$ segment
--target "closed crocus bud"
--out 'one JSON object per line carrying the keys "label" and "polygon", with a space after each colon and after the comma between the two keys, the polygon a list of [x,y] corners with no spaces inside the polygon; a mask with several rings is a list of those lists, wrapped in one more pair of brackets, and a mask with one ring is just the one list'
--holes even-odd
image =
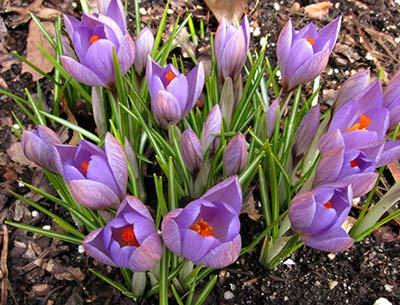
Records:
{"label": "closed crocus bud", "polygon": [[239,256],[241,247],[240,224],[239,215],[242,205],[242,194],[239,179],[235,176],[223,181],[212,188],[204,195],[200,198],[190,203],[184,208],[176,209],[168,213],[164,218],[162,225],[162,235],[164,242],[168,249],[177,255],[182,256],[198,265],[214,268],[223,268],[235,262]]}
{"label": "closed crocus bud", "polygon": [[153,48],[154,42],[154,37],[150,29],[146,27],[139,33],[136,39],[135,44],[135,59],[134,64],[136,72],[140,75],[142,75],[145,70],[146,65],[148,57],[150,54]]}
{"label": "closed crocus bud", "polygon": [[312,107],[308,112],[303,118],[299,126],[296,134],[294,143],[292,151],[292,154],[295,160],[302,156],[303,156],[307,153],[314,138],[318,130],[320,122],[320,109],[319,105],[315,105],[317,106]]}
{"label": "closed crocus bud", "polygon": [[384,106],[388,108],[390,112],[390,118],[389,129],[395,129],[400,122],[400,69],[393,77],[384,91]]}
{"label": "closed crocus bud", "polygon": [[186,129],[183,133],[180,140],[180,143],[182,154],[183,159],[186,165],[190,172],[194,173],[198,172],[201,166],[203,157],[203,153],[200,141],[198,137],[191,129]]}
{"label": "closed crocus bud", "polygon": [[222,115],[220,109],[218,105],[217,105],[212,108],[212,109],[208,115],[207,119],[203,126],[203,129],[201,137],[201,145],[204,153],[205,152],[211,147],[212,149],[212,145],[215,140],[217,135],[221,134],[222,124]]}
{"label": "closed crocus bud", "polygon": [[127,31],[124,9],[120,0],[110,0],[99,14],[84,14],[81,21],[71,16],[64,15],[64,23],[72,43],[77,58],[76,59],[66,55],[62,56],[61,60],[65,69],[71,74],[71,76],[80,82],[90,86],[112,87],[115,82],[115,76],[113,58],[113,49],[116,52],[122,74],[126,74],[133,64],[134,60],[134,44],[133,40]]}
{"label": "closed crocus bud", "polygon": [[24,131],[21,140],[21,145],[24,153],[27,158],[41,167],[53,172],[59,173],[59,158],[56,150],[54,145],[58,144],[62,144],[59,138],[56,133],[52,130],[45,126],[37,125],[34,130]]}
{"label": "closed crocus bud", "polygon": [[315,78],[322,73],[328,62],[329,56],[335,45],[339,31],[341,22],[341,16],[330,23],[319,31],[314,24],[310,23],[298,31],[295,30],[290,20],[288,22],[281,32],[278,39],[277,46],[277,56],[281,71],[284,90],[287,92],[292,91],[298,85],[307,83]]}
{"label": "closed crocus bud", "polygon": [[246,61],[250,43],[250,34],[248,18],[245,15],[238,29],[235,26],[223,19],[218,28],[215,38],[215,52],[220,78],[224,79],[230,78],[234,81],[240,77],[243,67]]}
{"label": "closed crocus bud", "polygon": [[272,134],[273,135],[276,125],[277,121],[277,117],[279,109],[279,100],[277,99],[276,98],[270,106],[267,112],[267,132],[268,138],[271,138]]}
{"label": "closed crocus bud", "polygon": [[243,134],[238,134],[230,140],[224,152],[223,157],[224,171],[227,176],[235,175],[240,173],[245,167],[247,163],[248,159],[248,144]]}
{"label": "closed crocus bud", "polygon": [[73,196],[78,202],[87,207],[93,209],[117,208],[126,194],[128,175],[127,163],[123,149],[112,135],[108,133],[105,139],[105,148],[104,150],[89,142],[82,140],[78,146],[62,145],[56,145],[61,160],[62,170],[62,174],[68,185]]}
{"label": "closed crocus bud", "polygon": [[162,254],[162,245],[160,237],[158,236],[154,221],[147,208],[140,200],[132,196],[127,196],[122,202],[118,210],[114,219],[109,222],[103,227],[90,233],[85,239],[83,243],[85,251],[88,255],[105,264],[112,266],[123,268],[127,268],[135,272],[143,272],[152,269],[160,259]]}
{"label": "closed crocus bud", "polygon": [[185,117],[191,110],[200,96],[204,85],[204,70],[202,62],[198,65],[186,76],[178,71],[174,66],[170,64],[165,67],[161,67],[149,57],[146,68],[146,75],[149,87],[151,98],[151,109],[156,120],[161,127],[167,128],[170,123],[176,124]]}
{"label": "closed crocus bud", "polygon": [[343,251],[349,248],[353,245],[354,241],[341,226],[348,215],[351,208],[353,196],[352,195],[351,187],[337,188],[326,186],[308,192],[302,193],[293,198],[292,202],[289,209],[289,217],[292,229],[300,233],[302,241],[308,246],[321,251],[334,252]]}

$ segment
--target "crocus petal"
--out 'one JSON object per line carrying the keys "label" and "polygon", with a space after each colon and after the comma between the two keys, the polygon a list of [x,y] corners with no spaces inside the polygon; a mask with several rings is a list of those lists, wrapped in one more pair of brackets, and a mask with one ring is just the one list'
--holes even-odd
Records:
{"label": "crocus petal", "polygon": [[148,57],[150,54],[153,48],[154,44],[154,37],[151,31],[148,27],[146,27],[139,33],[136,39],[135,44],[135,59],[134,63],[136,72],[141,76],[145,68]]}
{"label": "crocus petal", "polygon": [[129,34],[126,34],[123,38],[120,44],[117,55],[119,61],[121,72],[124,76],[127,73],[132,66],[134,62],[135,54],[135,49],[134,42],[132,38]]}
{"label": "crocus petal", "polygon": [[358,110],[360,114],[367,112],[368,110],[377,109],[383,107],[383,91],[382,86],[379,80],[375,80],[368,88],[364,95],[359,99],[359,101]]}
{"label": "crocus petal", "polygon": [[377,167],[380,167],[386,165],[395,161],[400,160],[400,141],[387,141],[385,144],[383,153],[378,163]]}
{"label": "crocus petal", "polygon": [[237,176],[233,176],[216,185],[207,191],[201,198],[202,199],[212,201],[217,201],[224,202],[226,205],[231,206],[239,215],[242,205],[242,192],[240,184]]}
{"label": "crocus petal", "polygon": [[64,164],[62,173],[64,180],[68,181],[77,180],[83,180],[87,178],[75,167],[68,164]]}
{"label": "crocus petal", "polygon": [[80,21],[74,17],[69,15],[63,15],[64,25],[71,40],[72,40],[73,34],[74,31],[79,27],[80,23]]}
{"label": "crocus petal", "polygon": [[300,194],[293,198],[292,202],[289,208],[289,217],[291,224],[292,228],[297,231],[301,231],[306,230],[310,227],[313,221],[316,210],[316,205],[313,194],[312,192],[306,192],[301,194]]}
{"label": "crocus petal", "polygon": [[322,137],[321,138],[319,142],[318,148],[323,154],[332,150],[335,150],[339,148],[345,148],[345,144],[344,139],[340,130],[336,129],[336,130],[329,132],[328,132]]}
{"label": "crocus petal", "polygon": [[[400,102],[399,105],[397,105],[390,109],[390,118],[389,129],[391,130],[395,129],[400,122]],[[400,99],[400,92],[399,94],[399,101]]]}
{"label": "crocus petal", "polygon": [[114,208],[118,207],[120,201],[117,195],[107,186],[101,183],[95,181],[87,180],[74,180],[69,182],[69,187],[72,194],[75,199],[81,204],[89,208],[94,209],[99,209]]}
{"label": "crocus petal", "polygon": [[315,48],[316,52],[320,52],[319,51],[324,49],[329,51],[331,53],[336,43],[337,38],[340,30],[342,17],[340,16],[334,20],[324,27],[318,32],[318,37],[315,42]]}
{"label": "crocus petal", "polygon": [[160,259],[162,255],[162,246],[161,241],[158,235],[155,233],[145,239],[145,241],[134,251],[129,260],[129,268],[135,272],[144,272],[149,270],[153,268]]}
{"label": "crocus petal", "polygon": [[196,263],[200,260],[213,248],[219,245],[220,243],[216,238],[212,236],[204,237],[199,234],[195,231],[191,229],[186,229],[183,234],[182,251],[182,256]]}
{"label": "crocus petal", "polygon": [[121,192],[115,180],[112,172],[110,167],[107,162],[107,160],[98,156],[92,156],[90,161],[89,161],[86,175],[86,179],[96,181],[101,183],[107,186],[122,200],[124,194]]}
{"label": "crocus petal", "polygon": [[108,132],[105,139],[105,150],[107,158],[108,163],[113,174],[115,180],[123,196],[126,194],[127,185],[128,177],[128,167],[124,151],[116,139]]}
{"label": "crocus petal", "polygon": [[281,71],[285,71],[289,57],[292,44],[293,34],[294,30],[292,25],[291,20],[289,20],[281,31],[278,38],[276,52]]}
{"label": "crocus petal", "polygon": [[149,56],[148,56],[146,68],[146,77],[149,84],[151,84],[152,79],[155,75],[159,77],[161,77],[162,71],[163,73],[163,68],[159,65]]}
{"label": "crocus petal", "polygon": [[328,183],[334,181],[338,176],[341,170],[344,159],[344,148],[338,148],[327,152],[323,154],[322,158],[319,163],[316,172],[316,176],[314,182],[314,186]]}
{"label": "crocus petal", "polygon": [[279,100],[277,99],[275,99],[268,109],[267,114],[267,125],[268,131],[267,129],[268,138],[272,138],[270,137],[272,136],[276,126],[277,118],[279,107]]}
{"label": "crocus petal", "polygon": [[180,144],[182,155],[183,161],[184,159],[185,164],[192,173],[196,172],[200,169],[203,158],[203,153],[200,141],[196,134],[190,129],[186,129],[183,133],[180,140]]}
{"label": "crocus petal", "polygon": [[204,67],[203,62],[201,62],[194,68],[193,68],[187,76],[187,81],[189,85],[188,100],[186,107],[184,111],[184,115],[186,115],[193,107],[200,97],[201,94],[204,86],[205,76]]}
{"label": "crocus petal", "polygon": [[344,251],[350,248],[354,244],[354,240],[340,227],[335,227],[321,234],[315,235],[303,235],[302,240],[306,245],[312,248],[322,251],[331,252],[335,252]]}
{"label": "crocus petal", "polygon": [[299,39],[293,43],[289,57],[288,63],[285,71],[281,71],[283,72],[283,77],[287,77],[291,78],[298,68],[314,55],[313,47],[312,46],[310,42],[309,42],[305,39]]}
{"label": "crocus petal", "polygon": [[104,229],[98,229],[94,231],[93,231],[87,235],[83,242],[83,246],[86,254],[105,264],[116,267],[116,265],[112,259],[107,255],[107,246],[104,245],[103,237],[102,236]]}
{"label": "crocus petal", "polygon": [[221,132],[222,124],[222,115],[220,109],[218,105],[217,105],[212,108],[212,109],[209,114],[205,123],[204,124],[202,133],[201,138],[201,143],[203,151],[204,152],[206,152],[214,140],[216,136],[217,135]]}
{"label": "crocus petal", "polygon": [[181,110],[179,102],[172,94],[164,90],[160,90],[155,99],[153,99],[151,104],[153,113],[157,121],[163,128],[167,128],[169,122],[178,123],[181,118]]}
{"label": "crocus petal", "polygon": [[126,33],[126,29],[127,29],[125,13],[122,3],[120,0],[111,0],[107,8],[107,10],[106,15],[116,21],[120,28],[124,35]]}
{"label": "crocus petal", "polygon": [[378,174],[376,173],[364,173],[345,177],[329,184],[330,186],[339,188],[344,187],[351,185],[353,192],[354,198],[360,197],[366,194],[374,187]]}
{"label": "crocus petal", "polygon": [[180,74],[179,76],[173,79],[167,87],[166,90],[167,91],[173,95],[178,101],[180,106],[181,112],[183,114],[185,110],[188,102],[188,95],[189,85],[187,80],[184,74]]}
{"label": "crocus petal", "polygon": [[237,235],[232,241],[228,242],[222,244],[216,248],[211,250],[208,254],[205,255],[203,259],[198,262],[199,264],[216,269],[227,267],[233,263],[238,259],[240,252],[242,244],[241,243],[241,235]]}
{"label": "crocus petal", "polygon": [[180,257],[182,254],[182,248],[180,230],[178,225],[174,219],[181,213],[182,209],[177,209],[168,213],[164,218],[161,227],[163,240],[168,249]]}
{"label": "crocus petal", "polygon": [[70,57],[65,56],[61,56],[61,60],[64,67],[71,76],[78,81],[84,84],[91,86],[106,86],[104,82],[91,70]]}
{"label": "crocus petal", "polygon": [[121,203],[121,204],[116,214],[117,217],[121,215],[123,215],[134,212],[139,214],[147,219],[151,221],[153,221],[153,219],[147,207],[137,198],[133,196],[127,195]]}
{"label": "crocus petal", "polygon": [[248,154],[247,147],[248,149],[248,144],[243,134],[238,134],[237,136],[233,137],[227,146],[224,152],[223,157],[224,170],[227,176],[231,176],[239,173],[243,170],[247,163],[248,158]]}
{"label": "crocus petal", "polygon": [[308,151],[313,140],[318,130],[320,122],[320,109],[319,105],[315,105],[317,106],[312,107],[303,118],[299,126],[295,137],[295,141],[293,147],[293,155],[296,157],[303,155]]}

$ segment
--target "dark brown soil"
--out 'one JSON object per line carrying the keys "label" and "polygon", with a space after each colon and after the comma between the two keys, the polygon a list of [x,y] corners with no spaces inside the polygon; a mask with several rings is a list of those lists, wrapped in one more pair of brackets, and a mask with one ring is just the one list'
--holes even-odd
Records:
{"label": "dark brown soil", "polygon": [[[225,270],[217,271],[220,280],[206,303],[211,305],[222,304],[341,304],[368,305],[380,297],[384,297],[394,304],[400,304],[399,271],[400,262],[399,227],[393,222],[347,252],[332,256],[306,248],[300,250],[273,272],[265,271],[258,263],[259,247]],[[5,287],[9,287],[8,304],[30,305],[121,304],[134,304],[87,271],[91,266],[120,279],[116,270],[97,264],[78,251],[78,247],[8,228],[8,278],[1,264],[2,296]],[[376,0],[350,1],[334,1],[329,15],[320,21],[312,21],[322,24],[341,13],[344,18],[343,27],[338,45],[323,76],[323,86],[322,101],[328,102],[337,86],[356,69],[370,68],[375,74],[379,68],[390,75],[399,66],[400,56],[399,42],[400,6],[393,0]],[[47,185],[38,169],[34,168],[22,158],[16,146],[17,139],[11,130],[14,123],[11,112],[15,113],[24,124],[28,125],[29,121],[11,100],[0,94],[0,222],[9,219],[39,226],[52,225],[48,218],[36,213],[11,197],[7,190],[13,190],[24,195],[29,191],[18,184],[19,179],[43,186]],[[260,38],[268,32],[270,41],[269,55],[274,63],[274,43],[281,28],[289,16],[300,26],[311,19],[291,1],[259,1],[251,0],[249,10],[253,29],[260,28],[260,36],[253,37],[253,44],[257,45]],[[0,17],[5,23],[7,32],[3,35],[0,28],[0,43],[9,52],[16,50],[23,54],[26,50],[26,40],[29,25],[25,22],[12,29],[15,13],[0,11]],[[8,70],[3,69],[5,62],[0,62],[0,77],[13,93],[23,95],[26,87],[35,93],[36,87],[29,73],[21,74],[21,64],[15,63]],[[182,0],[171,0],[173,14],[182,14],[187,10],[207,22],[207,33],[216,29],[217,23],[202,3],[193,0],[189,6]],[[143,22],[151,24],[156,29],[163,9],[162,1],[141,0],[148,13],[143,18]],[[242,218],[244,244],[249,243],[262,228],[262,224],[251,220],[244,214]],[[73,12],[71,1],[54,0],[45,3],[50,7]],[[41,85],[51,107],[51,85],[46,81],[41,81]],[[198,49],[199,56],[208,57],[207,39]],[[62,210],[47,203],[47,207],[58,213],[63,214]],[[157,304],[157,299],[149,299],[139,304]],[[317,1],[298,1],[301,7]],[[15,5],[27,5],[26,1],[11,1]],[[170,15],[171,22],[175,15]],[[1,235],[5,235],[4,228]]]}

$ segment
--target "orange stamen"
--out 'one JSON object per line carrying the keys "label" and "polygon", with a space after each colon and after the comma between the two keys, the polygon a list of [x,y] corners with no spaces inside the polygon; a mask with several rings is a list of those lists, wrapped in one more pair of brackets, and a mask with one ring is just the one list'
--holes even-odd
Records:
{"label": "orange stamen", "polygon": [[371,118],[366,115],[362,114],[360,117],[359,122],[354,124],[352,127],[348,128],[348,131],[362,130],[366,130],[366,128],[370,125],[371,121]]}
{"label": "orange stamen", "polygon": [[176,74],[173,72],[172,71],[168,72],[165,76],[165,78],[168,82],[169,83],[174,79],[176,78]]}
{"label": "orange stamen", "polygon": [[307,37],[306,40],[312,45],[316,44],[315,43],[315,39],[311,37]]}
{"label": "orange stamen", "polygon": [[127,226],[123,228],[121,232],[121,243],[120,241],[121,246],[133,246],[137,247],[139,246],[139,242],[137,241],[133,227],[134,226]]}
{"label": "orange stamen", "polygon": [[200,220],[193,224],[190,228],[191,229],[198,233],[200,235],[204,237],[213,236],[213,229],[208,223],[208,222],[202,219],[200,219]]}
{"label": "orange stamen", "polygon": [[101,39],[100,38],[99,36],[95,34],[96,35],[92,35],[89,39],[89,43],[92,44]]}
{"label": "orange stamen", "polygon": [[81,167],[82,171],[86,176],[88,170],[89,162],[90,161],[85,161],[81,163]]}
{"label": "orange stamen", "polygon": [[357,167],[359,167],[359,163],[358,160],[354,159],[355,160],[350,161],[350,164],[352,168]]}
{"label": "orange stamen", "polygon": [[329,201],[325,203],[324,206],[325,208],[329,209],[333,208],[333,203],[330,201]]}

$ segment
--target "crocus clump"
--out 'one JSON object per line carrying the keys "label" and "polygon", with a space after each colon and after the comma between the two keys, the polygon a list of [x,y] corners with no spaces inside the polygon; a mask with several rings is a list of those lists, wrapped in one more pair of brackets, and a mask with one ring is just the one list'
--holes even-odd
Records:
{"label": "crocus clump", "polygon": [[242,21],[240,26],[238,28],[224,19],[221,22],[215,36],[215,51],[219,74],[221,79],[231,78],[232,80],[236,80],[241,74],[241,72],[246,61],[250,43],[250,30],[248,18],[245,16]]}
{"label": "crocus clump", "polygon": [[229,142],[224,152],[223,157],[224,171],[227,176],[230,176],[238,174],[244,169],[247,163],[248,159],[248,147],[249,145],[244,135],[240,133],[233,137]]}
{"label": "crocus clump", "polygon": [[59,138],[55,132],[49,128],[45,126],[37,125],[34,130],[26,131],[23,134],[21,140],[21,145],[24,153],[27,158],[38,165],[55,173],[58,173],[60,169],[58,165],[58,155],[54,145],[58,144],[62,144]]}
{"label": "crocus clump", "polygon": [[281,32],[278,39],[276,51],[279,65],[281,70],[283,90],[287,92],[291,91],[300,84],[304,84],[312,80],[322,73],[328,62],[329,56],[335,45],[341,25],[341,17],[338,17],[319,31],[313,23],[307,25],[298,31],[295,30],[290,20],[287,23]]}
{"label": "crocus clump", "polygon": [[240,253],[241,246],[240,225],[239,215],[242,204],[242,193],[238,178],[234,176],[216,185],[200,198],[190,203],[184,208],[175,209],[166,215],[162,223],[162,235],[164,242],[168,249],[177,255],[182,256],[198,265],[202,265],[213,268],[222,268],[231,264],[236,261]]}
{"label": "crocus clump", "polygon": [[71,192],[75,199],[84,206],[94,209],[117,208],[126,194],[128,175],[127,163],[124,151],[115,138],[109,132],[105,139],[105,150],[83,139],[78,146],[64,145],[56,145],[60,160],[61,174],[68,184]]}
{"label": "crocus clump", "polygon": [[120,0],[110,0],[107,7],[103,7],[99,13],[91,14],[83,14],[82,19],[79,20],[72,16],[64,15],[64,23],[72,43],[77,58],[66,55],[62,56],[61,60],[65,69],[78,81],[91,86],[112,87],[115,82],[115,75],[113,59],[114,50],[117,56],[122,74],[125,74],[132,67],[134,60],[134,44],[133,40],[127,31],[127,28],[123,6]]}
{"label": "crocus clump", "polygon": [[134,65],[136,72],[140,75],[142,75],[145,70],[148,57],[150,54],[153,48],[154,42],[154,37],[151,31],[148,27],[146,27],[140,32],[136,38],[135,43],[135,56]]}
{"label": "crocus clump", "polygon": [[85,238],[83,245],[86,253],[102,263],[112,266],[124,268],[128,268],[135,272],[143,272],[152,269],[160,259],[162,254],[162,244],[157,232],[153,219],[145,205],[139,200],[132,196],[127,196],[122,202],[116,214],[115,218],[108,223],[103,227],[92,232]]}
{"label": "crocus clump", "polygon": [[335,188],[327,186],[319,188],[309,192],[302,193],[293,198],[289,211],[289,216],[291,224],[293,230],[300,232],[301,239],[306,245],[318,250],[332,252],[342,251],[347,249],[353,245],[353,240],[341,226],[345,220],[351,208],[352,200],[352,194],[351,187]]}
{"label": "crocus clump", "polygon": [[163,128],[167,128],[170,123],[176,124],[185,117],[191,110],[199,98],[203,89],[204,83],[204,70],[202,62],[198,65],[186,76],[180,72],[171,64],[165,67],[161,67],[149,57],[146,68],[146,75],[149,87],[151,98],[151,109],[158,124]]}

